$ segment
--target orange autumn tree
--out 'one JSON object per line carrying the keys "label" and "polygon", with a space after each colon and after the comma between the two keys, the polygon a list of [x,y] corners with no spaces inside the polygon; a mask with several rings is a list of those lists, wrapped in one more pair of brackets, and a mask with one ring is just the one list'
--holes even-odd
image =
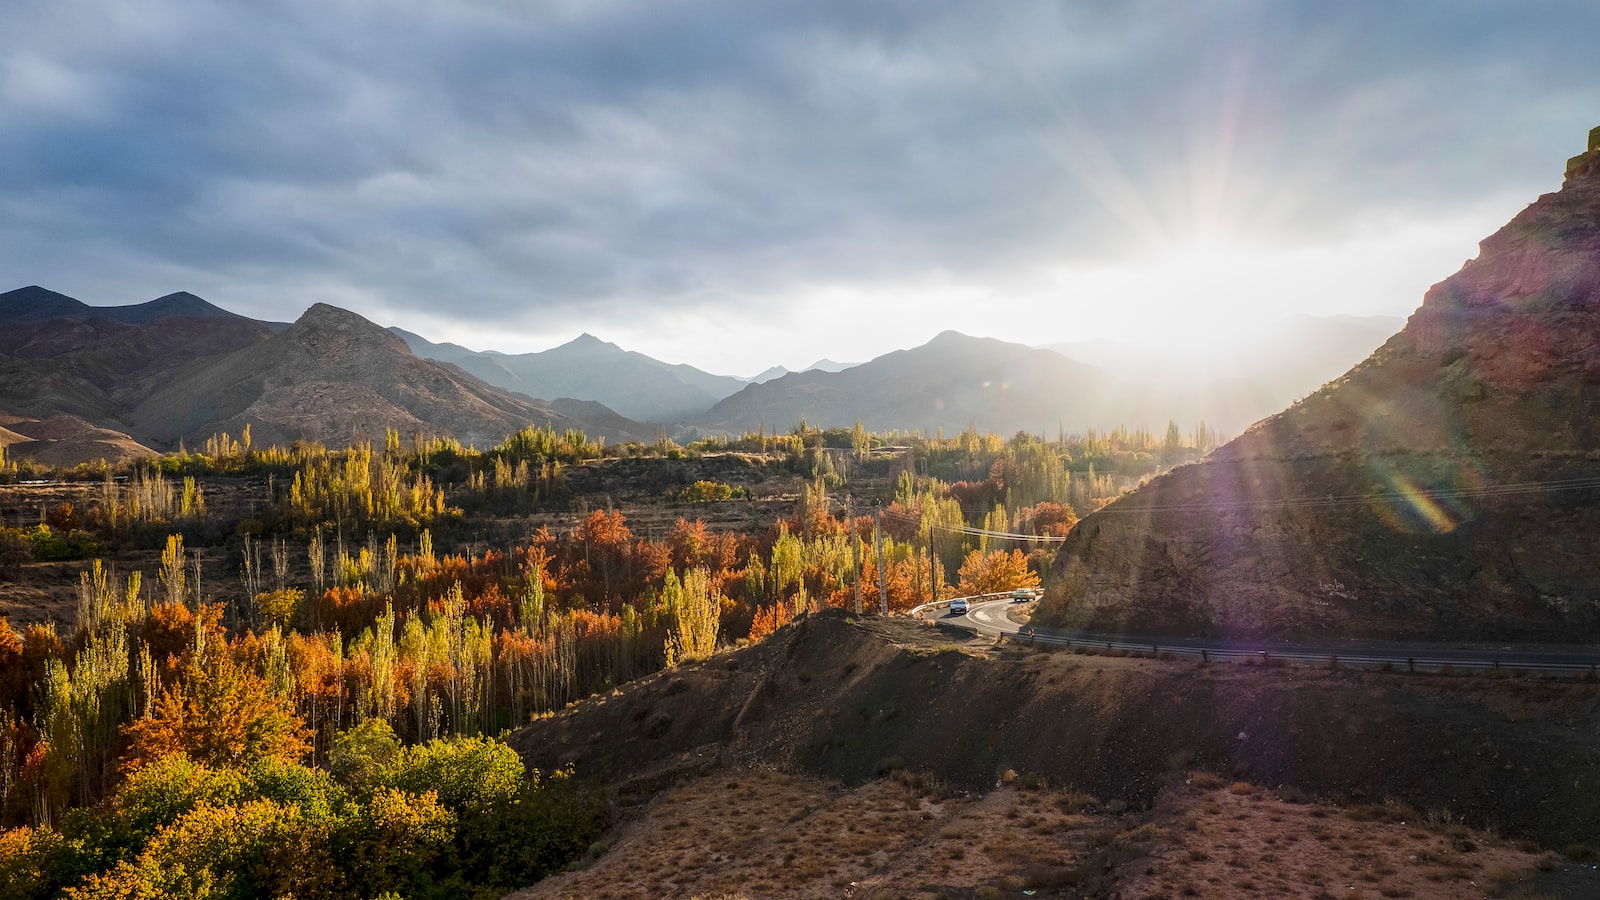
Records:
{"label": "orange autumn tree", "polygon": [[794,615],[791,604],[777,603],[770,606],[763,606],[756,609],[752,625],[748,634],[748,640],[753,643],[761,641],[792,620]]}
{"label": "orange autumn tree", "polygon": [[600,584],[593,586],[599,588],[602,597],[610,599],[628,571],[628,550],[633,542],[633,536],[621,512],[594,510],[574,533],[574,541],[581,545],[584,559],[590,570],[599,576]]}
{"label": "orange autumn tree", "polygon": [[237,662],[226,647],[219,647],[192,657],[182,677],[155,702],[151,715],[126,727],[132,743],[123,766],[131,771],[165,755],[182,755],[216,767],[241,766],[267,757],[296,761],[310,752],[309,731],[292,709],[288,698],[274,693],[264,678]]}
{"label": "orange autumn tree", "polygon": [[1004,551],[996,550],[985,554],[975,549],[967,555],[958,572],[958,591],[961,596],[971,596],[1009,591],[1019,588],[1035,588],[1041,583],[1038,575],[1029,569],[1026,555],[1020,550]]}

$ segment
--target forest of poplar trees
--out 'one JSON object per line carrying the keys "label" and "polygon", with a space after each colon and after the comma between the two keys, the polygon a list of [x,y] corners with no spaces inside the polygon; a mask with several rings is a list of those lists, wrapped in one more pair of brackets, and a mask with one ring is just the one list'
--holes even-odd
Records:
{"label": "forest of poplar trees", "polygon": [[[252,447],[248,431],[124,470],[41,473],[10,461],[0,481],[47,476],[80,480],[82,499],[39,510],[37,521],[0,528],[0,579],[22,580],[38,561],[79,561],[74,620],[0,627],[0,897],[257,896],[491,896],[533,881],[586,851],[607,824],[604,800],[577,772],[528,773],[500,736],[518,724],[637,677],[767,635],[807,610],[855,605],[901,613],[927,600],[1037,585],[1048,563],[1050,540],[1143,476],[1197,456],[1216,441],[1203,425],[1190,435],[1119,431],[1069,438],[891,435],[801,427],[790,433],[608,447],[579,433],[529,427],[487,451],[389,433],[384,447]],[[780,515],[713,529],[694,513],[709,504],[755,503],[751,486],[703,479],[662,492],[655,504],[683,512],[665,534],[636,534],[626,509],[573,495],[569,473],[623,458],[688,460],[737,453],[799,487]],[[493,546],[473,540],[485,518],[514,523],[536,512],[549,521]],[[225,514],[212,507],[216,484],[261,484],[253,503]]]}

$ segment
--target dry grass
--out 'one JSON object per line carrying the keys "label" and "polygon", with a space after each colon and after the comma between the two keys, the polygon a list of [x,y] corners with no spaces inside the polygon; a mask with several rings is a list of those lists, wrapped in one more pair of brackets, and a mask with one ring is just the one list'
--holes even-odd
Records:
{"label": "dry grass", "polygon": [[518,900],[576,897],[656,897],[919,898],[1042,895],[1154,897],[1452,898],[1470,895],[1523,896],[1540,870],[1554,858],[1451,823],[1429,823],[1399,818],[1416,811],[1393,805],[1342,809],[1274,798],[1268,791],[1192,774],[1162,795],[1154,812],[1109,812],[1112,805],[1080,794],[1006,787],[978,797],[954,794],[938,782],[900,772],[852,790],[836,783],[767,770],[716,773],[667,791],[638,811],[590,866],[513,895]]}
{"label": "dry grass", "polygon": [[1425,824],[1416,811],[1398,803],[1338,809],[1306,803],[1302,797],[1283,800],[1239,782],[1221,791],[1221,779],[1192,772],[1186,787],[1166,793],[1154,818],[1170,828],[1171,841],[1153,844],[1144,868],[1123,885],[1124,896],[1338,898],[1456,898],[1524,885],[1537,874],[1542,856],[1494,837],[1449,824]]}
{"label": "dry grass", "polygon": [[768,771],[717,774],[674,788],[657,797],[614,837],[611,848],[588,868],[549,880],[512,896],[524,900],[563,897],[870,897],[1018,896],[1020,891],[1071,887],[1087,879],[1091,844],[1108,845],[1115,841],[1143,846],[1163,840],[1165,830],[1090,812],[1097,804],[1081,795],[1043,790],[1000,789],[981,797],[950,796],[942,785],[896,772],[893,777],[848,790],[832,782]]}

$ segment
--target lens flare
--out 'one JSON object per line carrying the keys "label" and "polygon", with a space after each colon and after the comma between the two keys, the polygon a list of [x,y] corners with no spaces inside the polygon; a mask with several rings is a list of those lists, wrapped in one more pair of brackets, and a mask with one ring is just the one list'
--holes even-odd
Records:
{"label": "lens flare", "polygon": [[1388,489],[1373,497],[1372,506],[1374,513],[1387,527],[1398,533],[1415,534],[1429,533],[1448,534],[1473,517],[1474,511],[1467,497],[1461,496],[1460,492],[1482,489],[1486,482],[1481,469],[1473,460],[1463,457],[1450,461],[1445,470],[1422,481],[1399,469],[1395,460],[1379,458],[1372,460],[1368,468]]}

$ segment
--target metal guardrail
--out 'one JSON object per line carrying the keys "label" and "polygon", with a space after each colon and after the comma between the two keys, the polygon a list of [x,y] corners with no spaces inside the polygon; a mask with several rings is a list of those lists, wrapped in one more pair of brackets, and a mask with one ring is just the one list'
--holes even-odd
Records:
{"label": "metal guardrail", "polygon": [[[951,598],[918,605],[909,610],[910,615],[921,618],[926,610],[947,609],[954,600],[965,600],[970,603],[991,601],[1001,599],[1011,599],[1015,591],[1004,591],[963,597]],[[1043,596],[1043,592],[1035,590],[1034,595],[1035,601]]]}
{"label": "metal guardrail", "polygon": [[[1294,665],[1334,669],[1345,668],[1413,673],[1449,674],[1466,672],[1508,676],[1538,674],[1577,679],[1600,680],[1600,657],[1577,661],[1552,661],[1516,654],[1476,654],[1470,657],[1363,650],[1348,653],[1298,648],[1275,650],[1216,648],[1158,639],[1108,638],[1003,630],[966,618],[942,623],[970,631],[1088,652],[1118,652],[1154,657],[1182,658],[1267,666]],[[1010,596],[1010,592],[966,598],[972,603]],[[917,607],[913,612],[927,608],[948,607],[949,600]]]}
{"label": "metal guardrail", "polygon": [[[970,597],[950,597],[949,601],[934,601],[929,604],[920,604],[910,608],[910,615],[922,619],[922,614],[931,610],[948,610],[952,602],[959,601],[973,602],[992,601],[1001,597],[1011,597],[1011,591],[1003,591],[1003,593],[993,594],[974,594]],[[978,626],[973,626],[973,631],[978,631]]]}

